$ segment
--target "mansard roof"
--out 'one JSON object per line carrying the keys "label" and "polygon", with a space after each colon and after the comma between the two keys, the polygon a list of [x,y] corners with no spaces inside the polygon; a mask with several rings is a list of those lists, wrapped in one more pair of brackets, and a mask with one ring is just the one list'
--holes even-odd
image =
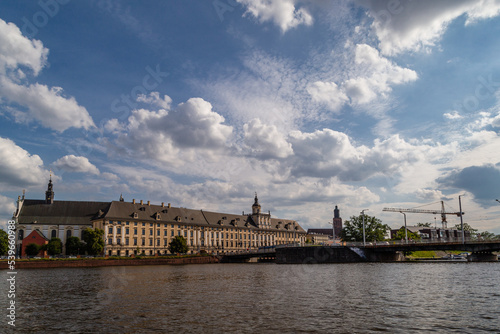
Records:
{"label": "mansard roof", "polygon": [[307,230],[307,234],[320,234],[332,236],[332,228],[317,228],[315,229],[309,229]]}
{"label": "mansard roof", "polygon": [[[201,226],[216,227],[232,227],[230,226],[253,229],[258,228],[250,215],[240,215],[199,210],[176,207],[172,207],[157,205],[142,203],[144,204],[118,201],[113,201],[110,206],[104,217],[107,220],[113,220],[124,221],[137,220],[149,222],[174,223],[183,223]],[[270,230],[294,231],[293,226],[297,227],[296,231],[301,232],[305,232],[298,223],[292,220],[285,219],[271,218],[271,223]],[[155,216],[159,213],[159,219]]]}
{"label": "mansard roof", "polygon": [[35,200],[25,199],[17,219],[19,224],[29,224],[33,223],[51,225],[49,224],[62,225],[89,225],[91,221],[98,218],[104,214],[110,206],[110,202],[96,202],[74,201],[55,201],[49,205],[45,200]]}

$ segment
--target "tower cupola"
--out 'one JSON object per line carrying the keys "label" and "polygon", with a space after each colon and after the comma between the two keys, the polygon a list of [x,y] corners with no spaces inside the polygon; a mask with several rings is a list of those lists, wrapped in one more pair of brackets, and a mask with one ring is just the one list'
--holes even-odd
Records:
{"label": "tower cupola", "polygon": [[51,174],[50,177],[47,190],[45,194],[46,194],[46,198],[45,199],[47,204],[52,204],[54,200],[54,195],[53,186],[51,178]]}
{"label": "tower cupola", "polygon": [[255,193],[254,205],[253,203],[252,208],[252,214],[259,214],[261,209],[261,207],[258,201],[257,193]]}

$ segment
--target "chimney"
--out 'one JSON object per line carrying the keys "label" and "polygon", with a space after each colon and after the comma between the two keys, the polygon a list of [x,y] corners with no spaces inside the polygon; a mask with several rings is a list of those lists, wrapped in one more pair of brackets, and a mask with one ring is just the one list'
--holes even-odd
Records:
{"label": "chimney", "polygon": [[168,203],[168,206],[166,207],[171,208],[171,203]]}
{"label": "chimney", "polygon": [[140,204],[143,205],[143,200],[140,200]]}
{"label": "chimney", "polygon": [[147,204],[149,207],[150,205],[150,201],[148,199]]}
{"label": "chimney", "polygon": [[164,202],[162,202],[161,205],[161,207],[164,207]]}
{"label": "chimney", "polygon": [[132,204],[135,204],[136,203],[134,198],[132,201]]}

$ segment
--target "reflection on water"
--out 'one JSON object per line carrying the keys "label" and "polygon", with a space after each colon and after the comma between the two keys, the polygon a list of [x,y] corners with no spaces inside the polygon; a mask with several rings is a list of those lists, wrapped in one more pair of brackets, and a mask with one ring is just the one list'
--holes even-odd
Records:
{"label": "reflection on water", "polygon": [[[253,332],[356,333],[384,332],[399,333],[458,332],[463,333],[500,332],[500,289],[497,282],[500,275],[500,265],[496,263],[361,263],[356,264],[302,265],[248,264],[225,264],[166,266],[83,268],[19,270],[17,277],[17,332],[106,333],[188,332],[193,333]],[[3,295],[8,287],[3,279],[0,288]],[[5,310],[5,298],[1,298],[1,308]],[[2,320],[1,328],[6,328],[6,321]]]}

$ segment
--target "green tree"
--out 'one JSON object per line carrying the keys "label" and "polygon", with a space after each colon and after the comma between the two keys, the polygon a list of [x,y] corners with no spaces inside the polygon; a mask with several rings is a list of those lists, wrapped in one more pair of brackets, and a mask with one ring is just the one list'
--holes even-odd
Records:
{"label": "green tree", "polygon": [[47,250],[48,254],[52,256],[54,255],[58,255],[62,253],[62,242],[59,238],[53,237],[55,238],[51,238],[51,239],[44,249]]}
{"label": "green tree", "polygon": [[483,231],[485,232],[480,232],[476,234],[477,238],[481,240],[493,240],[498,236],[495,236],[495,234],[488,231]]}
{"label": "green tree", "polygon": [[172,254],[179,253],[187,253],[189,248],[188,249],[187,241],[184,237],[180,236],[176,236],[169,244],[168,249]]}
{"label": "green tree", "polygon": [[40,251],[41,247],[38,245],[34,243],[31,243],[26,246],[25,251],[26,255],[31,256],[37,256]]}
{"label": "green tree", "polygon": [[[383,224],[381,220],[372,216],[364,215],[365,231],[365,235],[366,241],[381,241],[385,239],[386,233],[389,229],[389,225]],[[363,241],[363,214],[358,216],[351,216],[350,220],[345,221],[344,227],[341,232],[341,236],[340,236],[343,241]]]}
{"label": "green tree", "polygon": [[[471,239],[476,239],[476,236],[478,231],[477,229],[473,229],[469,224],[465,223],[464,224],[464,231],[469,231]],[[453,227],[457,230],[461,231],[462,229],[462,228],[461,224],[457,224]]]}
{"label": "green tree", "polygon": [[428,228],[432,227],[431,223],[429,222],[425,223],[418,223],[417,226],[420,227],[428,227]]}
{"label": "green tree", "polygon": [[66,255],[74,255],[81,254],[85,252],[86,244],[82,242],[79,238],[75,236],[70,236],[66,241]]}
{"label": "green tree", "polygon": [[0,230],[0,255],[6,255],[8,251],[9,247],[8,240],[8,236],[7,232],[1,229]]}
{"label": "green tree", "polygon": [[[403,227],[401,227],[397,232],[394,237],[390,240],[405,240],[405,228]],[[412,239],[413,240],[420,240],[420,235],[412,232],[409,230],[407,231],[408,239],[408,240]]]}
{"label": "green tree", "polygon": [[103,253],[104,247],[104,240],[103,238],[104,234],[104,230],[98,229],[86,228],[82,233],[82,239],[86,244],[86,249],[89,255],[98,255]]}

